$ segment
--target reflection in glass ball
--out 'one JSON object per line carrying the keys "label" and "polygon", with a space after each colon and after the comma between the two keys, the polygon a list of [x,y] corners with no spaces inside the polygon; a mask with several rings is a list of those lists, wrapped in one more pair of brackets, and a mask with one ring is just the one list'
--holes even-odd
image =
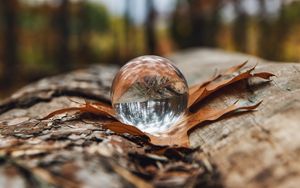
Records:
{"label": "reflection in glass ball", "polygon": [[187,107],[188,95],[188,88],[186,80],[180,71],[173,65],[171,61],[165,58],[157,56],[148,55],[136,58],[130,61],[122,67],[115,77],[112,85],[111,92],[112,105],[117,114],[117,117],[121,122],[138,127],[142,131],[153,134],[163,132],[170,128],[184,113]]}

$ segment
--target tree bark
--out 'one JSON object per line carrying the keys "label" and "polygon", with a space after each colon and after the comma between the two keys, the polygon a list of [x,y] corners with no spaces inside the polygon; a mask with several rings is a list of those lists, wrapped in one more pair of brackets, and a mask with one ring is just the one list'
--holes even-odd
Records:
{"label": "tree bark", "polygon": [[249,17],[243,7],[242,2],[241,0],[235,0],[233,1],[235,13],[237,14],[237,16],[234,21],[233,28],[233,38],[235,49],[238,51],[246,53],[248,49],[247,50],[248,40],[247,42],[248,31]]}
{"label": "tree bark", "polygon": [[0,4],[0,9],[2,13],[3,19],[4,30],[3,33],[3,47],[4,51],[3,58],[3,64],[2,68],[3,70],[2,75],[0,81],[0,87],[3,89],[10,89],[16,80],[16,78],[12,75],[17,75],[18,73],[19,66],[18,57],[18,44],[17,46],[18,40],[17,15],[16,14],[18,10],[18,1],[14,0],[10,0],[12,1],[1,1]]}
{"label": "tree bark", "polygon": [[156,54],[157,52],[157,48],[156,50],[157,45],[156,36],[156,26],[155,28],[156,22],[157,13],[155,9],[154,2],[153,0],[148,0],[146,3],[147,16],[146,18],[145,29],[146,41],[148,48],[148,53],[151,54]]}
{"label": "tree bark", "polygon": [[70,4],[69,0],[62,0],[58,9],[58,12],[56,16],[55,14],[55,26],[57,27],[58,37],[57,46],[58,44],[57,59],[57,67],[58,67],[60,71],[65,71],[70,70],[71,66],[71,58],[69,45],[70,39]]}
{"label": "tree bark", "polygon": [[297,134],[300,130],[299,123],[300,105],[299,101],[300,89],[299,77],[300,73],[300,65],[292,63],[271,63],[254,57],[241,54],[231,54],[216,50],[208,50],[202,49],[179,53],[171,57],[186,76],[190,85],[207,80],[216,71],[247,60],[254,64],[258,61],[257,71],[267,71],[278,75],[270,82],[263,82],[254,78],[246,82],[239,82],[218,92],[204,101],[202,105],[212,105],[216,108],[222,108],[238,99],[256,102],[263,100],[261,106],[255,111],[226,117],[219,121],[202,124],[190,134],[190,140],[193,148],[168,149],[158,153],[164,149],[143,143],[143,138],[127,135],[118,135],[101,127],[105,119],[88,114],[76,115],[68,114],[59,116],[52,120],[40,121],[40,118],[57,109],[79,105],[71,101],[95,100],[109,103],[109,92],[111,81],[118,68],[110,66],[94,66],[88,69],[48,78],[24,87],[2,102],[0,106],[0,170],[0,184],[9,187],[41,187],[45,186],[64,187],[242,187],[297,187],[300,183],[300,138]]}

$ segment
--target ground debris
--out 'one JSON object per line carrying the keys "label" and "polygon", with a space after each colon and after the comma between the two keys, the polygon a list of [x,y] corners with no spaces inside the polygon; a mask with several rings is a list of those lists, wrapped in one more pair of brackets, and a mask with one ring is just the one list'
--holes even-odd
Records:
{"label": "ground debris", "polygon": [[[17,174],[16,178],[6,178],[2,181],[9,182],[14,187],[18,187],[18,185],[14,185],[15,181],[23,182],[24,187],[28,186],[33,187],[51,186],[58,187],[96,187],[100,185],[107,187],[178,187],[190,185],[197,185],[204,181],[202,177],[213,176],[206,181],[211,181],[208,187],[213,187],[220,184],[220,176],[214,176],[199,160],[193,161],[193,155],[202,150],[198,149],[178,148],[167,148],[150,145],[144,137],[127,134],[117,134],[111,131],[108,131],[101,126],[102,119],[86,116],[74,116],[74,118],[66,118],[62,116],[46,121],[39,121],[33,117],[29,117],[25,115],[14,120],[8,118],[1,120],[0,129],[1,136],[0,149],[0,154],[3,159],[0,168],[9,168]],[[56,103],[56,99],[52,99],[51,105]],[[45,107],[50,104],[43,104],[39,107]],[[33,179],[29,181],[28,176]],[[216,169],[213,170],[217,173]]]}

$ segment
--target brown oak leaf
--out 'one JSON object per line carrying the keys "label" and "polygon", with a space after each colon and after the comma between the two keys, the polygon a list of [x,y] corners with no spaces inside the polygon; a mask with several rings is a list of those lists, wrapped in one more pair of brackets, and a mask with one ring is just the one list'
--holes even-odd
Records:
{"label": "brown oak leaf", "polygon": [[248,69],[243,69],[247,62],[231,67],[223,72],[214,76],[209,80],[203,83],[195,85],[189,88],[188,110],[183,118],[167,132],[162,133],[158,135],[153,135],[143,132],[134,126],[123,124],[116,119],[115,113],[111,106],[98,102],[87,102],[78,107],[73,107],[56,110],[45,117],[42,120],[48,119],[56,115],[72,111],[85,112],[92,113],[98,115],[110,117],[109,121],[106,121],[102,123],[103,128],[108,129],[116,133],[121,134],[127,133],[132,135],[141,136],[149,137],[149,143],[154,145],[165,146],[187,147],[190,146],[188,136],[190,131],[202,123],[208,121],[214,121],[228,114],[243,110],[248,111],[256,109],[261,103],[261,102],[251,105],[246,106],[240,105],[237,102],[223,109],[216,109],[207,107],[198,109],[195,111],[191,111],[192,108],[198,104],[200,104],[203,99],[222,88],[239,81],[248,79],[254,77],[258,77],[264,79],[270,79],[274,74],[266,72],[251,73],[255,70],[256,66],[254,66]]}

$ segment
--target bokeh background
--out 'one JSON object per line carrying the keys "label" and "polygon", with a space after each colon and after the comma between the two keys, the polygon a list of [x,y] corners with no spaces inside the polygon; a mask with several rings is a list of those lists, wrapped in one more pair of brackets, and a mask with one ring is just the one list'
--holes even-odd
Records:
{"label": "bokeh background", "polygon": [[269,60],[300,62],[300,1],[292,0],[0,0],[0,98],[8,95],[14,90],[21,86],[46,76],[66,72],[72,69],[81,68],[97,63],[122,65],[131,58],[145,54],[153,54],[165,56],[180,50],[196,47],[203,47],[220,48],[230,51],[237,51],[255,55]]}

